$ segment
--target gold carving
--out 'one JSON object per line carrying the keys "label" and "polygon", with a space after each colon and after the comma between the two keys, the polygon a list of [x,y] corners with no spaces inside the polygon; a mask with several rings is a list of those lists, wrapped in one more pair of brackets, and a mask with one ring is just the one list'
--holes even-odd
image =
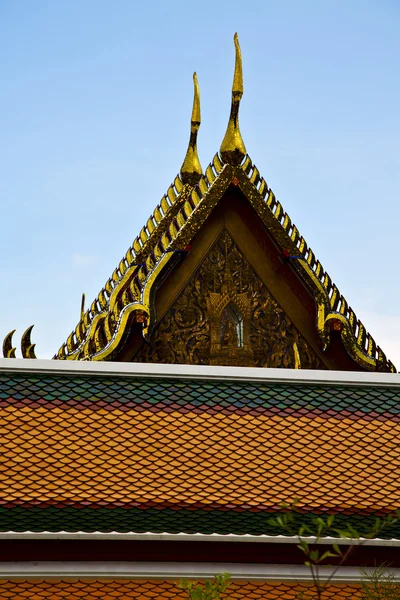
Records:
{"label": "gold carving", "polygon": [[325,368],[323,363],[294,326],[256,274],[226,230],[221,234],[199,268],[175,302],[154,329],[149,339],[149,343],[142,346],[134,360],[140,362],[150,362],[298,368],[301,360],[302,368]]}
{"label": "gold carving", "polygon": [[230,238],[226,233],[223,240],[225,261],[223,281],[219,293],[212,291],[206,296],[207,311],[210,327],[210,364],[219,365],[241,365],[246,366],[252,362],[253,356],[250,339],[251,307],[251,299],[249,291],[238,293],[238,287],[235,283],[233,274],[230,269],[231,263],[226,260]]}

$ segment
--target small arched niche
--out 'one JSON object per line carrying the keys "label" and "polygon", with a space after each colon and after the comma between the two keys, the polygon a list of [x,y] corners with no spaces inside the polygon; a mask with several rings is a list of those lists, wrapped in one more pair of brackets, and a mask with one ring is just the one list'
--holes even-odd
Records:
{"label": "small arched niche", "polygon": [[220,327],[220,338],[221,348],[243,348],[244,344],[244,320],[242,314],[232,302],[229,302],[221,314]]}

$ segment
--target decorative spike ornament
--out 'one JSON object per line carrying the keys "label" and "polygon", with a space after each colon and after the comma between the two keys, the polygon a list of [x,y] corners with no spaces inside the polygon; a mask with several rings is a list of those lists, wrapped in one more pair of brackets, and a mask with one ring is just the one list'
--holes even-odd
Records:
{"label": "decorative spike ornament", "polygon": [[32,326],[28,327],[22,336],[21,341],[21,351],[23,358],[29,358],[36,359],[35,352],[34,353],[35,344],[31,344],[31,332],[33,328],[33,324]]}
{"label": "decorative spike ornament", "polygon": [[3,354],[4,358],[16,358],[16,349],[12,344],[12,339],[14,332],[15,334],[15,329],[14,329],[5,336],[3,343]]}
{"label": "decorative spike ornament", "polygon": [[226,163],[236,166],[239,166],[246,154],[246,148],[240,132],[238,115],[239,113],[239,106],[243,93],[243,84],[242,61],[241,51],[237,33],[235,33],[234,40],[236,55],[234,76],[232,90],[232,99],[230,116],[226,132],[220,148],[220,153],[222,160]]}
{"label": "decorative spike ornament", "polygon": [[191,120],[191,130],[188,148],[180,173],[181,179],[184,184],[188,184],[192,186],[196,185],[202,175],[202,170],[197,151],[197,136],[201,121],[200,108],[200,97],[199,86],[196,73],[193,74],[194,90],[194,96]]}
{"label": "decorative spike ornament", "polygon": [[85,313],[85,293],[82,293],[81,307],[80,316],[80,320],[83,321]]}

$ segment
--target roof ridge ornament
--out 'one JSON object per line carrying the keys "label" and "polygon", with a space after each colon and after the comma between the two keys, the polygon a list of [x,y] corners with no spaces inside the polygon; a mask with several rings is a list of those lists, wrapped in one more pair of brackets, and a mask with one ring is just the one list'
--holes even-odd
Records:
{"label": "roof ridge ornament", "polygon": [[80,316],[80,320],[83,321],[85,313],[85,293],[82,293],[81,306]]}
{"label": "roof ridge ornament", "polygon": [[239,166],[246,154],[246,148],[240,132],[238,115],[239,111],[239,106],[243,93],[243,83],[242,60],[241,51],[237,33],[235,33],[234,40],[236,55],[234,76],[232,90],[232,99],[230,116],[226,132],[220,148],[221,157],[224,162],[236,166]]}
{"label": "roof ridge ornament", "polygon": [[194,89],[194,93],[193,106],[191,120],[191,128],[189,144],[185,158],[181,168],[180,175],[183,183],[195,186],[203,174],[197,151],[197,137],[199,128],[201,123],[200,104],[200,94],[198,81],[196,71],[193,75]]}
{"label": "roof ridge ornament", "polygon": [[16,330],[15,329],[11,331],[5,336],[3,343],[3,357],[6,358],[16,358],[16,349],[17,348],[13,347],[12,338]]}
{"label": "roof ridge ornament", "polygon": [[[23,359],[36,359],[35,350],[35,344],[32,344],[31,339],[31,332],[34,326],[32,324],[23,334],[21,340],[21,351]],[[12,341],[13,335],[16,330],[14,329],[8,333],[4,339],[3,344],[3,358],[16,358],[16,349],[13,345]]]}

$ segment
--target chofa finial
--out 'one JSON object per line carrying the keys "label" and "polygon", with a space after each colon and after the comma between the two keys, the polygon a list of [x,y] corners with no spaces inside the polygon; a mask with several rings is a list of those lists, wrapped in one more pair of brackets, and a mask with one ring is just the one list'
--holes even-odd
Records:
{"label": "chofa finial", "polygon": [[183,183],[188,184],[193,186],[197,184],[202,174],[202,170],[197,151],[197,136],[201,121],[200,110],[200,97],[199,86],[196,73],[193,74],[194,90],[194,96],[191,123],[191,130],[189,144],[188,148],[180,173]]}
{"label": "chofa finial", "polygon": [[237,166],[241,163],[246,154],[246,148],[241,135],[239,127],[238,115],[239,111],[239,106],[243,93],[243,83],[242,60],[241,51],[237,33],[235,33],[234,40],[236,55],[234,76],[232,90],[232,99],[230,116],[226,133],[221,145],[220,152],[222,160],[226,163]]}
{"label": "chofa finial", "polygon": [[[35,344],[32,344],[31,339],[31,332],[33,328],[32,324],[23,334],[21,340],[21,352],[23,358],[29,358],[36,359],[35,350]],[[16,349],[12,343],[12,339],[15,329],[6,335],[3,342],[3,354],[4,358],[16,358]]]}

